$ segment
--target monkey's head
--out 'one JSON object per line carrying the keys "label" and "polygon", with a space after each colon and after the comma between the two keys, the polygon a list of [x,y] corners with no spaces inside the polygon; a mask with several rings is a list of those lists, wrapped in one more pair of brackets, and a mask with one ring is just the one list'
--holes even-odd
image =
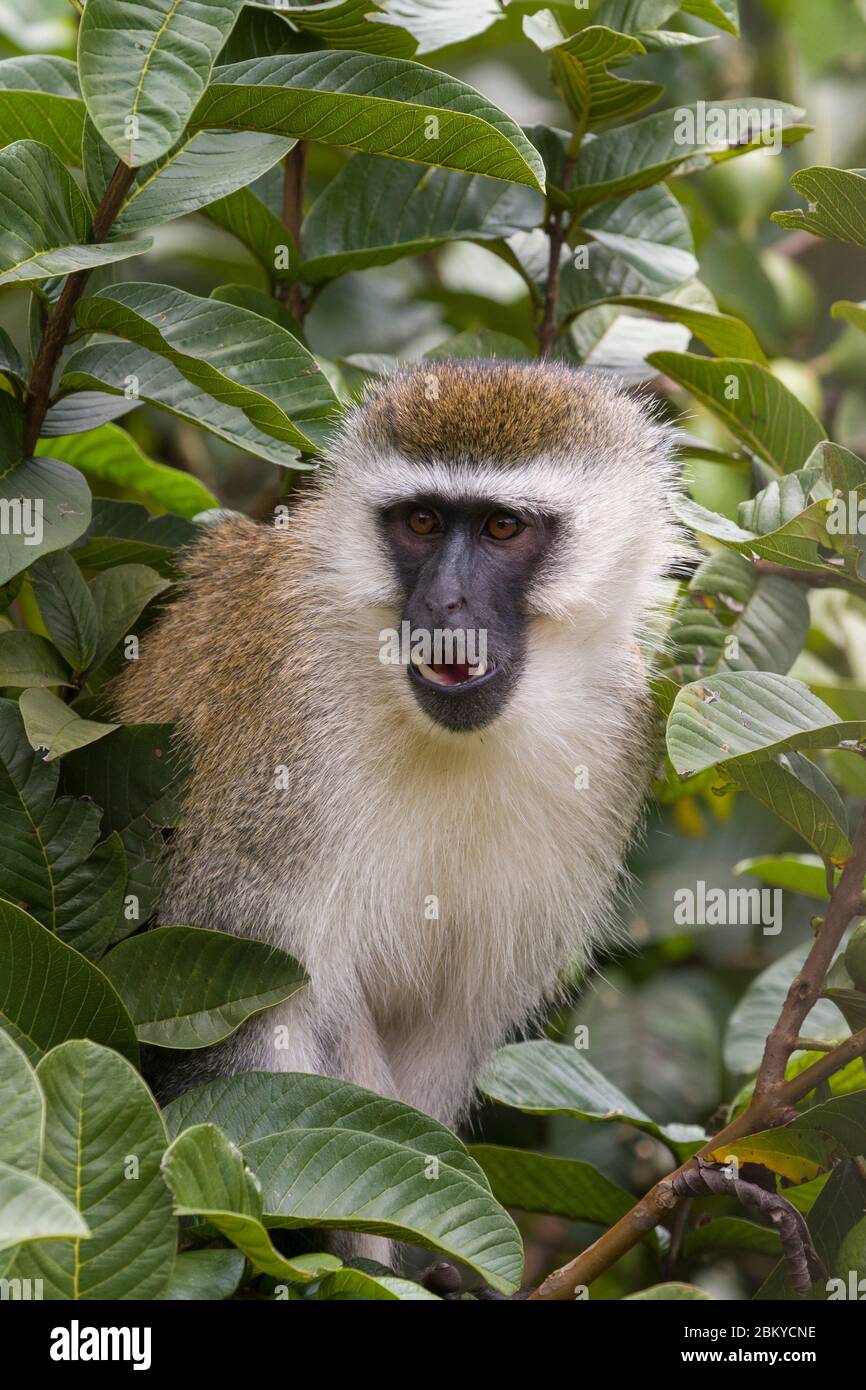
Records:
{"label": "monkey's head", "polygon": [[[633,641],[677,543],[668,503],[674,485],[668,434],[642,403],[596,375],[558,365],[459,361],[430,363],[385,380],[349,418],[332,448],[325,486],[333,538],[329,546],[331,579],[341,606],[400,616],[400,679],[429,718],[450,731],[478,730],[494,721],[532,681],[542,644],[548,656],[559,632],[580,648],[587,665],[598,658],[600,644],[609,650]],[[577,681],[581,672],[559,669],[557,679]],[[543,629],[548,641],[532,640]]]}

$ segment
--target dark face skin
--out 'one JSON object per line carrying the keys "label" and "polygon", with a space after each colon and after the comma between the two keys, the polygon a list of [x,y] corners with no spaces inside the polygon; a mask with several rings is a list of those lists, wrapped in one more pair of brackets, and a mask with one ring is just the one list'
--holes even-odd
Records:
{"label": "dark face skin", "polygon": [[482,656],[486,637],[486,669],[453,659],[462,652],[456,641],[452,653],[444,649],[445,660],[436,660],[437,650],[412,658],[407,668],[414,695],[429,717],[453,732],[482,729],[499,715],[516,684],[526,655],[526,593],[550,549],[556,529],[555,519],[528,518],[492,501],[447,502],[433,495],[400,502],[381,513],[380,527],[405,595],[404,619],[414,633],[466,633],[463,655]]}

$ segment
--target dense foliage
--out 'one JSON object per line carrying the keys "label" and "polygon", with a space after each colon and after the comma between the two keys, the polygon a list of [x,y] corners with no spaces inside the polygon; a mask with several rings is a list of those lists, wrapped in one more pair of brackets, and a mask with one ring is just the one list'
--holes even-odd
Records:
{"label": "dense foliage", "polygon": [[[803,161],[810,128],[793,79],[757,55],[784,49],[806,87],[831,74],[844,95],[848,58],[866,38],[862,8],[778,0],[748,6],[751,42],[739,45],[738,0],[466,0],[345,0],[267,5],[230,0],[92,0],[41,4],[6,8],[0,93],[0,891],[0,1275],[56,1299],[436,1298],[434,1289],[369,1263],[353,1268],[318,1248],[317,1228],[380,1232],[463,1263],[468,1283],[506,1294],[547,1277],[602,1234],[594,1256],[556,1278],[544,1296],[639,1297],[859,1297],[866,1288],[866,946],[856,930],[866,863],[866,661],[866,465],[855,451],[866,438],[866,308],[852,291],[866,254],[866,172]],[[169,726],[117,726],[104,694],[176,581],[178,552],[224,507],[272,518],[365,381],[405,358],[475,355],[527,359],[541,352],[645,382],[671,420],[685,412],[680,442],[690,492],[680,516],[697,538],[699,565],[671,588],[670,637],[656,676],[661,756],[646,839],[634,855],[633,953],[619,958],[548,1025],[548,1038],[504,1047],[484,1077],[478,1142],[468,1144],[413,1109],[328,1078],[261,1073],[213,1083],[159,1110],[139,1072],[140,1045],[194,1049],[214,1042],[305,986],[303,965],[250,941],[181,924],[150,930],[184,777]],[[659,1198],[657,1231],[628,1227],[634,1201],[697,1151],[748,1188],[693,1191],[675,1219]],[[761,65],[770,87],[792,100],[742,94]],[[857,131],[841,144],[858,161]]]}

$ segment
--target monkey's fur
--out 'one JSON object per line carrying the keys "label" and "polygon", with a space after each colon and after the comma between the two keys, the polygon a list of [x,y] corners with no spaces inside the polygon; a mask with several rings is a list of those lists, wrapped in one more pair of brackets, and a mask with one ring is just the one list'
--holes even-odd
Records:
{"label": "monkey's fur", "polygon": [[[277,944],[303,961],[313,983],[288,1003],[253,1018],[222,1045],[181,1059],[161,1089],[169,1095],[219,1074],[248,1070],[302,1070],[342,1076],[454,1124],[466,1113],[479,1069],[497,1045],[556,996],[563,970],[615,931],[612,904],[652,763],[650,699],[638,642],[651,632],[661,576],[682,548],[668,506],[675,485],[668,434],[639,401],[593,375],[549,364],[432,363],[387,380],[350,414],[327,455],[316,490],[298,506],[286,530],[234,519],[213,527],[188,555],[181,595],[160,618],[116,691],[116,708],[125,721],[174,721],[194,763],[159,920],[221,929]],[[430,494],[489,499],[530,516],[542,510],[559,516],[555,544],[526,594],[526,657],[503,712],[483,729],[455,733],[430,720],[412,694],[405,667],[378,660],[382,629],[399,629],[404,598],[374,522],[375,511],[400,499]],[[289,1048],[274,1047],[278,1024],[288,1024]]]}

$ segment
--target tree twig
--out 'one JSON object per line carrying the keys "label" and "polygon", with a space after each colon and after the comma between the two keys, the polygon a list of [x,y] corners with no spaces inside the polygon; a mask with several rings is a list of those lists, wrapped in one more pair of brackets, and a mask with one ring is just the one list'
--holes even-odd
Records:
{"label": "tree twig", "polygon": [[[68,274],[56,303],[47,320],[28,384],[25,435],[25,454],[31,454],[37,443],[49,402],[55,369],[67,339],[75,308],[91,272],[87,269]],[[119,161],[94,216],[92,242],[98,243],[105,241],[135,175],[136,170]]]}
{"label": "tree twig", "polygon": [[[303,206],[306,176],[307,148],[306,142],[299,140],[285,158],[283,187],[282,216],[283,223],[293,240],[299,255],[301,251],[301,231],[303,219]],[[296,279],[278,284],[274,295],[285,303],[299,323],[303,323],[307,307],[300,282]]]}
{"label": "tree twig", "polygon": [[655,1227],[682,1200],[677,1191],[682,1176],[739,1139],[787,1122],[793,1114],[792,1107],[819,1084],[858,1056],[866,1055],[866,1028],[861,1029],[789,1081],[784,1079],[787,1062],[796,1045],[802,1023],[819,996],[826,973],[849,922],[862,912],[863,882],[866,871],[866,813],[865,809],[852,843],[852,852],[833,891],[827,913],[804,965],[791,986],[778,1021],[769,1035],[753,1095],[748,1107],[668,1177],[656,1184],[630,1211],[579,1256],[547,1277],[529,1299],[547,1301],[571,1299],[579,1287],[588,1286]]}

